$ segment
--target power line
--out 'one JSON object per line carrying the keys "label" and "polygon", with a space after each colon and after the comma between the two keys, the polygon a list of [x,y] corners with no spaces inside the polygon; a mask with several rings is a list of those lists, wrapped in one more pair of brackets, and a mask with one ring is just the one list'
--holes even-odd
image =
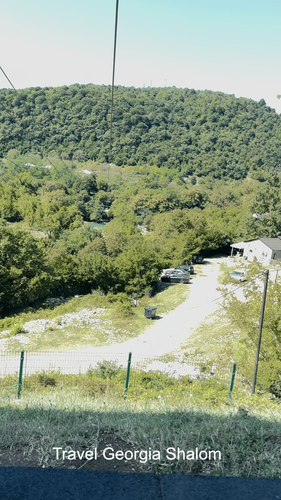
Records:
{"label": "power line", "polygon": [[[187,310],[191,310],[197,308],[204,307],[208,304],[215,302],[225,297],[225,296],[233,294],[233,292],[234,292],[242,288],[245,288],[248,284],[257,280],[258,278],[263,276],[264,274],[264,272],[263,271],[251,279],[249,279],[241,285],[231,290],[229,290],[224,293],[218,297],[207,302],[201,303],[198,305],[187,309]],[[269,270],[269,272],[276,272],[276,270],[272,269],[273,270]]]}

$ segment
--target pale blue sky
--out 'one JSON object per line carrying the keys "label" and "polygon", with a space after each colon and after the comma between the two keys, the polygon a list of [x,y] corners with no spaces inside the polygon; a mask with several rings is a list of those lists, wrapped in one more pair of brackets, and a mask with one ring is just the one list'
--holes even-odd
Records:
{"label": "pale blue sky", "polygon": [[[115,84],[138,87],[147,86],[171,86],[216,90],[258,100],[263,98],[281,114],[281,103],[276,97],[281,91],[281,29],[281,0],[200,0],[119,0],[119,14]],[[1,51],[0,63],[16,88],[36,86],[55,86],[79,83],[111,84],[115,7],[115,0],[35,0],[15,0],[1,5],[0,36]],[[0,73],[0,88],[9,86],[4,76]]]}

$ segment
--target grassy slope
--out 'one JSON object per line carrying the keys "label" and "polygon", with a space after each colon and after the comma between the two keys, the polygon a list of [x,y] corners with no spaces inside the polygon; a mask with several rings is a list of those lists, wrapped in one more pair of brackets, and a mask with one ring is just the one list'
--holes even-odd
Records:
{"label": "grassy slope", "polygon": [[[153,305],[157,306],[157,316],[162,315],[175,308],[188,298],[189,286],[180,284],[169,287],[152,298],[144,297],[140,299],[138,307],[132,309],[132,316],[126,317],[117,312],[114,304],[109,304],[106,297],[95,295],[89,295],[73,298],[64,304],[51,308],[43,308],[20,313],[10,318],[6,318],[0,326],[3,330],[9,329],[11,325],[39,319],[54,319],[64,314],[76,312],[86,308],[106,307],[101,317],[104,327],[100,330],[85,324],[75,327],[71,326],[61,329],[54,326],[39,334],[32,334],[16,335],[5,340],[5,348],[9,351],[16,351],[25,348],[29,351],[60,350],[70,350],[89,345],[96,346],[109,345],[127,340],[143,333],[150,324],[148,319],[144,317],[144,306]],[[5,333],[0,339],[5,337]]]}
{"label": "grassy slope", "polygon": [[[153,384],[146,380],[146,390],[139,390],[144,380],[131,373],[128,401],[123,401],[124,380],[117,391],[113,391],[110,379],[103,385],[93,381],[87,386],[81,386],[81,379],[69,381],[68,387],[57,384],[53,387],[41,380],[41,387],[23,391],[22,400],[1,400],[0,405],[0,453],[13,448],[29,457],[32,453],[36,453],[40,465],[56,467],[61,466],[61,462],[55,460],[54,445],[79,450],[86,448],[103,447],[105,436],[110,436],[110,442],[120,450],[120,438],[123,450],[161,450],[161,461],[138,462],[136,469],[151,472],[256,477],[281,477],[280,444],[281,419],[278,401],[270,400],[268,395],[243,396],[243,391],[234,386],[233,401],[228,402],[228,383],[215,383],[185,382],[167,385],[163,389],[160,378]],[[207,354],[212,357],[226,357],[229,348],[231,357],[239,339],[229,337],[229,326],[223,317],[217,316],[204,322],[191,338],[200,344],[200,355]],[[143,298],[139,307],[135,309],[135,315],[126,320],[117,318],[113,308],[107,310],[108,318],[112,319],[116,328],[130,327],[132,335],[142,332],[148,321],[143,317],[143,305],[155,304],[160,315],[183,301],[189,287],[179,285],[170,288],[153,299]],[[26,316],[25,321],[41,317],[55,317],[66,312],[72,312],[92,304],[101,307],[104,297],[86,296],[73,299],[64,305],[31,313]],[[221,450],[222,460],[179,460],[168,461],[165,451],[169,446],[186,450]]]}
{"label": "grassy slope", "polygon": [[[251,408],[249,404],[250,398],[235,403],[217,409],[210,407],[206,401],[196,405],[184,398],[180,404],[167,404],[164,400],[132,402],[106,396],[82,398],[74,391],[64,395],[61,391],[50,390],[42,393],[41,399],[38,395],[27,394],[20,401],[0,406],[0,429],[1,442],[0,455],[6,453],[11,448],[15,450],[17,455],[23,453],[27,457],[35,453],[41,466],[52,467],[62,466],[62,460],[56,461],[53,447],[58,446],[74,450],[91,449],[97,446],[99,450],[104,448],[104,439],[109,436],[109,442],[115,449],[146,450],[161,450],[161,460],[151,460],[145,463],[138,462],[138,470],[160,473],[173,473],[233,476],[281,477],[280,444],[280,435],[281,421],[278,407],[264,398],[257,396],[251,399]],[[221,460],[167,460],[166,449],[170,447],[186,450],[212,450],[221,452]],[[65,460],[69,467],[73,464]]]}

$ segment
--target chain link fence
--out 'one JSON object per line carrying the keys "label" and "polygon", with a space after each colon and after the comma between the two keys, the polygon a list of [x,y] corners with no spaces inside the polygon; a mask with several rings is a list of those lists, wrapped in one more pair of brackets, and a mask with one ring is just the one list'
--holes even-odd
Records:
{"label": "chain link fence", "polygon": [[[231,363],[225,365],[221,362],[213,364],[204,359],[200,360],[189,359],[182,356],[175,358],[161,356],[147,357],[133,353],[129,365],[129,379],[128,375],[128,353],[116,353],[84,351],[59,352],[55,351],[45,352],[34,352],[22,351],[12,353],[0,352],[0,397],[4,399],[17,396],[21,392],[39,390],[48,387],[60,387],[61,390],[72,387],[79,387],[87,395],[99,394],[105,391],[123,393],[128,377],[128,395],[135,397],[139,397],[145,394],[149,395],[158,390],[160,396],[166,386],[174,386],[185,377],[186,382],[209,380],[230,384],[233,368]],[[250,393],[250,381],[240,373],[238,367],[235,378],[235,387],[242,388],[245,392]],[[22,357],[22,371],[20,369]]]}

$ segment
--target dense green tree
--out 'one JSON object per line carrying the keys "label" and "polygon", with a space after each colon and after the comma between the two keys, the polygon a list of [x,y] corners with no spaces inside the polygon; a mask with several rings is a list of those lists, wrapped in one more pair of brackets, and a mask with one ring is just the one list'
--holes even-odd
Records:
{"label": "dense green tree", "polygon": [[163,262],[159,254],[157,254],[154,248],[152,248],[148,241],[144,239],[140,239],[130,243],[125,251],[120,254],[114,261],[115,291],[120,292],[124,291],[129,294],[135,294],[138,289],[139,294],[143,293],[145,289],[153,284],[159,277],[160,273],[163,268]]}
{"label": "dense green tree", "polygon": [[77,228],[82,225],[82,217],[80,212],[77,207],[73,205],[60,207],[58,204],[50,202],[43,205],[40,209],[36,214],[36,223],[38,228],[46,232],[50,238],[57,239],[64,230],[72,230]]}
{"label": "dense green tree", "polygon": [[92,226],[88,224],[84,224],[84,225],[78,228],[70,230],[66,230],[62,232],[59,238],[54,244],[52,248],[52,252],[56,251],[56,249],[61,249],[66,250],[67,254],[76,255],[85,247],[97,240],[101,240],[105,246],[104,240],[100,231],[96,229]]}
{"label": "dense green tree", "polygon": [[111,257],[117,257],[128,245],[130,241],[135,240],[141,238],[140,230],[136,227],[136,222],[133,214],[128,212],[128,218],[123,218],[122,216],[114,218],[111,222],[107,224],[104,230],[104,236],[108,255]]}
{"label": "dense green tree", "polygon": [[5,219],[9,221],[17,218],[19,214],[17,206],[17,198],[15,189],[11,187],[3,182],[0,182],[0,218]]}
{"label": "dense green tree", "polygon": [[1,222],[0,227],[0,310],[2,315],[9,310],[24,304],[30,303],[47,296],[50,291],[52,279],[50,269],[47,264],[46,252],[43,245],[40,240],[36,240],[27,232],[11,229]]}
{"label": "dense green tree", "polygon": [[[254,263],[248,272],[248,279],[243,288],[243,293],[246,299],[242,301],[238,300],[234,294],[229,293],[225,294],[223,306],[232,323],[233,331],[239,340],[243,333],[243,341],[240,342],[240,354],[236,360],[239,364],[240,368],[240,373],[247,377],[251,383],[253,378],[255,360],[259,329],[259,323],[262,301],[262,297],[263,291],[260,285],[264,280],[264,274],[260,265]],[[269,389],[271,383],[276,379],[280,380],[281,372],[281,315],[280,311],[281,283],[280,277],[277,276],[274,280],[269,279],[264,316],[257,383],[261,389]]]}
{"label": "dense green tree", "polygon": [[[250,171],[256,179],[266,169],[279,169],[281,165],[280,116],[264,103],[211,91],[196,91],[192,89],[161,88],[145,89],[127,88],[119,86],[115,98],[113,125],[112,162],[119,166],[143,164],[180,171],[183,176],[192,175],[193,180],[210,174],[217,179],[227,178],[235,180],[245,178]],[[89,85],[72,85],[68,87],[24,89],[16,94],[12,90],[0,89],[0,97],[3,107],[0,111],[0,154],[6,154],[11,150],[10,161],[17,165],[19,152],[35,151],[58,152],[71,159],[76,164],[88,159],[102,162],[106,161],[109,149],[109,138],[110,86]],[[40,178],[46,174],[39,169],[35,172]],[[73,179],[68,179],[68,188],[73,184]],[[53,177],[57,179],[58,171],[54,169]]]}
{"label": "dense green tree", "polygon": [[255,195],[255,196],[250,205],[251,215],[247,220],[247,230],[255,237],[263,236],[264,237],[275,237],[281,234],[281,179],[279,173],[269,172],[266,177],[266,181],[259,186]]}
{"label": "dense green tree", "polygon": [[110,262],[106,256],[99,252],[91,252],[89,253],[85,252],[84,254],[80,253],[79,258],[79,278],[80,286],[84,287],[87,291],[89,293],[92,289],[96,290],[100,290],[107,293],[112,287],[114,282],[113,273],[113,268]]}
{"label": "dense green tree", "polygon": [[51,266],[53,278],[52,283],[52,292],[54,295],[65,294],[69,294],[79,288],[80,283],[78,267],[78,262],[76,258],[72,255],[68,253],[65,249],[59,248],[55,248],[50,252],[49,257],[49,265]]}

